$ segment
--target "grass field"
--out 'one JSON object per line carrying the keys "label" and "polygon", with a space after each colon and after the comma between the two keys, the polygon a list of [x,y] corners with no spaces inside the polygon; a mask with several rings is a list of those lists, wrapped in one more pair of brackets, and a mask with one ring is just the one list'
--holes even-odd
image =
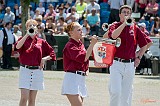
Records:
{"label": "grass field", "polygon": [[[132,106],[160,106],[160,76],[149,76],[145,75],[141,76],[139,75],[135,75],[134,86],[133,97],[132,102]],[[37,100],[36,102],[36,106],[70,106],[68,101],[65,96],[61,95],[61,87],[64,74],[64,72],[62,71],[44,71],[45,81],[45,90],[41,91],[38,92]],[[109,95],[108,90],[109,74],[103,73],[90,73],[86,78],[87,87],[88,89],[89,97],[85,98],[84,105],[85,106],[109,106]],[[19,73],[17,70],[13,71],[1,70],[0,73],[0,106],[18,106],[18,104],[20,97],[20,91],[18,88],[18,77]]]}

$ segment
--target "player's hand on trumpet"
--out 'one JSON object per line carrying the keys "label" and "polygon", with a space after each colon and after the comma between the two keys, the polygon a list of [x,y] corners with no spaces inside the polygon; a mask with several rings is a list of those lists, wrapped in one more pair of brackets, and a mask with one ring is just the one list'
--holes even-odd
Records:
{"label": "player's hand on trumpet", "polygon": [[96,44],[98,40],[97,41],[98,37],[95,35],[94,35],[90,38],[91,40],[91,45],[95,45]]}

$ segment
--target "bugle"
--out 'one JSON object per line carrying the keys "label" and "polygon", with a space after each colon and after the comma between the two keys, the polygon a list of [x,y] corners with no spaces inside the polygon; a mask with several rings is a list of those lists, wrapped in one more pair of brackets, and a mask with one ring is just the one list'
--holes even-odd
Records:
{"label": "bugle", "polygon": [[102,41],[103,43],[103,41],[110,44],[115,44],[116,47],[119,47],[121,44],[121,40],[122,39],[118,38],[114,40],[107,38],[98,37],[98,41]]}
{"label": "bugle", "polygon": [[103,23],[102,26],[103,31],[108,31],[109,27],[108,23]]}
{"label": "bugle", "polygon": [[37,31],[37,27],[36,26],[32,26],[27,30],[27,34],[30,36],[32,36],[38,33]]}
{"label": "bugle", "polygon": [[133,18],[129,17],[126,21],[126,23],[129,27],[130,26],[133,24]]}
{"label": "bugle", "polygon": [[[98,37],[97,36],[97,40],[100,42],[105,42],[111,44],[115,44],[116,47],[119,47],[121,44],[121,40],[122,39],[118,38],[114,40],[108,38]],[[83,38],[85,38],[89,40],[91,40],[91,35],[87,35]]]}

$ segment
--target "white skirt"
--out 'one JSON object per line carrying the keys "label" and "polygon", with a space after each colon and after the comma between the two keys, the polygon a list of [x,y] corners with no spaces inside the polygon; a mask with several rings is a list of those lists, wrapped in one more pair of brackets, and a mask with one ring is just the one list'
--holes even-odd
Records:
{"label": "white skirt", "polygon": [[71,95],[77,95],[77,94],[81,96],[82,98],[87,97],[87,90],[85,80],[85,76],[80,75],[78,74],[67,72],[66,71],[64,78],[62,86],[62,95],[70,94]]}
{"label": "white skirt", "polygon": [[23,88],[31,90],[43,90],[44,88],[44,81],[43,70],[37,69],[30,69],[20,66],[20,67],[19,71],[20,69],[19,76],[19,88]]}

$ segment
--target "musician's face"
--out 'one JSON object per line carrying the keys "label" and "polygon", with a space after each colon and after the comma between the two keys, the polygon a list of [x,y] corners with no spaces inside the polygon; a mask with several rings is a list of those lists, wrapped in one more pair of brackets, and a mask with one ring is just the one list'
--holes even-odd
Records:
{"label": "musician's face", "polygon": [[37,23],[31,21],[31,22],[28,23],[27,28],[28,29],[33,26],[36,27],[37,25]]}
{"label": "musician's face", "polygon": [[72,33],[72,37],[76,39],[77,39],[77,40],[82,38],[82,28],[80,24],[76,23],[76,24],[72,32],[70,33]]}
{"label": "musician's face", "polygon": [[120,14],[119,13],[120,21],[123,22],[124,22],[126,16],[131,16],[131,14],[132,14],[130,9],[126,8],[123,8]]}

